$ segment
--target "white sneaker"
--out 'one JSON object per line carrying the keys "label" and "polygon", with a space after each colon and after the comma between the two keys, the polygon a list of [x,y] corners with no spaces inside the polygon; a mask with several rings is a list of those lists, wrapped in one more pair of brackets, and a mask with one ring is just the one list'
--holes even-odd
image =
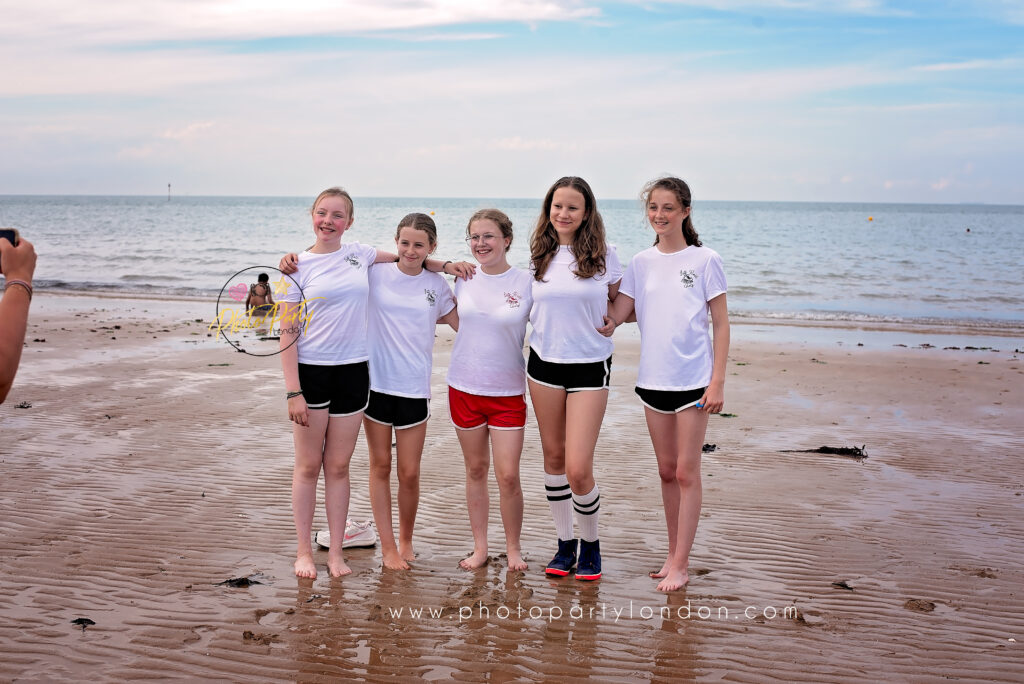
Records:
{"label": "white sneaker", "polygon": [[[348,519],[346,524],[345,535],[342,545],[342,549],[357,547],[371,547],[376,546],[377,536],[371,520],[360,523]],[[318,530],[315,535],[315,541],[318,546],[326,549],[330,547],[331,539],[329,530]]]}

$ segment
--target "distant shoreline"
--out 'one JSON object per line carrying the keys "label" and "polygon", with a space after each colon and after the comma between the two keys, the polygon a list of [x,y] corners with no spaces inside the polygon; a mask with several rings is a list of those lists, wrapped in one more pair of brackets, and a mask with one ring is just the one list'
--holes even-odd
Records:
{"label": "distant shoreline", "polygon": [[[1009,204],[982,202],[906,202],[859,200],[793,200],[725,199],[700,199],[699,205],[743,204],[748,205],[802,205],[827,205],[864,208],[881,207],[982,207],[994,209],[1023,209],[1024,204]],[[0,194],[0,201],[7,199],[30,198],[35,199],[54,198],[113,199],[119,198],[142,199],[152,199],[164,202],[179,200],[236,200],[241,199],[264,200],[297,200],[308,204],[311,199],[308,194],[258,195],[229,195],[175,194],[168,198],[166,194],[95,194],[65,193],[47,194],[18,193],[14,194]],[[353,195],[357,203],[363,200],[410,201],[434,202],[467,201],[475,202],[490,200],[496,203],[508,203],[530,202],[539,208],[543,197],[444,196],[425,197],[411,196],[393,196]],[[639,203],[639,197],[598,197],[598,204],[609,202],[620,202]]]}

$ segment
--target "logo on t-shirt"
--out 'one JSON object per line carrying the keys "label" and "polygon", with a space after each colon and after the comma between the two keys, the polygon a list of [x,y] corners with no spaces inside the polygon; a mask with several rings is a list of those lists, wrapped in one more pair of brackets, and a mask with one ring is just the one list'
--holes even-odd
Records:
{"label": "logo on t-shirt", "polygon": [[424,289],[425,296],[428,303],[432,306],[436,303],[436,297],[437,299],[436,291],[431,289]]}
{"label": "logo on t-shirt", "polygon": [[694,287],[695,281],[697,277],[696,273],[692,270],[680,270],[681,281],[684,285],[685,288],[690,288]]}
{"label": "logo on t-shirt", "polygon": [[518,308],[520,307],[522,299],[522,295],[517,292],[504,292],[505,301],[511,309]]}
{"label": "logo on t-shirt", "polygon": [[345,261],[352,266],[356,268],[361,268],[362,264],[355,255],[349,255],[345,257]]}

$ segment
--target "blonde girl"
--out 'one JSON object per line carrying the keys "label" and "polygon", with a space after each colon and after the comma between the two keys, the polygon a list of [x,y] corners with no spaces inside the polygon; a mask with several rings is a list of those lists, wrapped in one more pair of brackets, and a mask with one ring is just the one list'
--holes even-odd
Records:
{"label": "blonde girl", "polygon": [[[290,286],[282,301],[281,361],[286,385],[289,417],[292,422],[295,453],[292,487],[292,503],[298,546],[294,570],[298,577],[315,579],[317,572],[312,553],[311,530],[316,501],[316,486],[322,469],[325,482],[325,503],[329,529],[335,539],[343,539],[350,497],[349,465],[369,393],[369,380],[366,324],[369,267],[378,261],[393,261],[394,256],[358,242],[344,243],[341,239],[354,221],[353,199],[344,189],[334,187],[320,193],[311,210],[315,244],[301,254],[284,257],[295,266],[282,264],[283,270],[292,271],[295,285]],[[352,572],[344,559],[341,544],[333,544],[328,555],[328,569],[333,578]]]}

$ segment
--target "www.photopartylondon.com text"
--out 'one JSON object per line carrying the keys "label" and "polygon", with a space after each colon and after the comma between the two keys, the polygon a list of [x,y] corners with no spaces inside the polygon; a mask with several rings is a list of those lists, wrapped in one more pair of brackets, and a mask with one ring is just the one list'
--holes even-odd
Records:
{"label": "www.photopartylondon.com text", "polygon": [[792,619],[797,618],[797,607],[792,605],[779,608],[772,606],[747,606],[740,609],[731,610],[725,606],[712,607],[704,605],[698,606],[687,600],[685,604],[674,606],[661,606],[639,605],[632,601],[627,604],[617,605],[601,603],[585,606],[579,604],[568,607],[554,605],[546,607],[538,605],[526,606],[521,604],[492,606],[480,602],[455,608],[432,606],[392,606],[387,609],[392,619],[410,618],[416,620],[426,619],[431,620],[455,619],[461,622],[476,620],[529,620],[547,622],[566,620],[585,620],[618,622],[626,620],[752,620],[756,619],[773,620],[777,618]]}

